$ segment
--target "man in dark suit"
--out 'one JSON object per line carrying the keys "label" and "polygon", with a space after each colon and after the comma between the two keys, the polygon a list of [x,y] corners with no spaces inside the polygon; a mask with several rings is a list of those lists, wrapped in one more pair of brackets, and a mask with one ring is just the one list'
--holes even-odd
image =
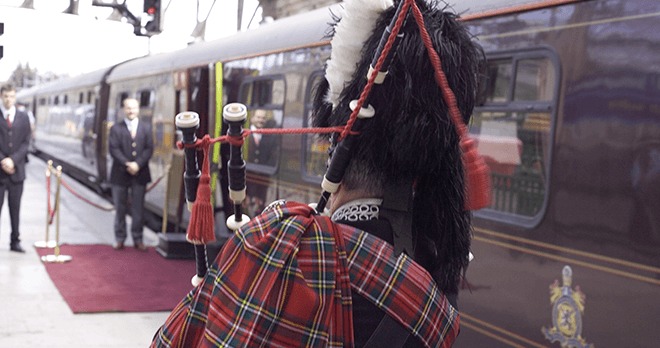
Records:
{"label": "man in dark suit", "polygon": [[0,123],[0,163],[2,170],[0,170],[0,212],[4,203],[5,191],[8,191],[8,200],[12,231],[10,243],[10,251],[24,252],[20,244],[19,220],[20,212],[20,205],[25,177],[25,166],[31,134],[30,121],[26,113],[16,108],[16,89],[11,85],[5,85],[0,88],[2,99],[0,107],[1,118]]}
{"label": "man in dark suit", "polygon": [[114,124],[110,130],[109,143],[109,150],[113,160],[110,179],[112,186],[112,194],[116,212],[114,225],[115,243],[113,247],[117,250],[123,249],[127,234],[126,221],[125,217],[128,210],[127,202],[130,189],[130,204],[132,220],[131,227],[131,233],[135,248],[145,252],[146,248],[142,241],[144,221],[143,212],[146,184],[151,181],[149,166],[149,160],[153,153],[153,137],[150,125],[139,121],[139,101],[133,98],[127,98],[123,102],[124,119]]}

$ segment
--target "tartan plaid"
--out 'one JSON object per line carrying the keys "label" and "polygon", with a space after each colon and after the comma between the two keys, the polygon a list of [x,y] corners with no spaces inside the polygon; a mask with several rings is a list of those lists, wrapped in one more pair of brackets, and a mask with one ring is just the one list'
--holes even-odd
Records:
{"label": "tartan plaid", "polygon": [[354,347],[351,302],[351,289],[360,293],[396,319],[428,347],[450,347],[458,334],[458,314],[439,290],[427,272],[403,254],[397,257],[389,244],[363,231],[344,225],[332,223],[327,217],[313,216],[311,207],[298,203],[287,203],[255,218],[236,232],[223,248],[201,284],[190,292],[174,310],[155,336],[151,347]]}

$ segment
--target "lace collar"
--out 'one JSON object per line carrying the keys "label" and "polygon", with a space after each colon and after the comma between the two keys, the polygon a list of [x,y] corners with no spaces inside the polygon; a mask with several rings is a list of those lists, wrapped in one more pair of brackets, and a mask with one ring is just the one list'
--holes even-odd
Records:
{"label": "lace collar", "polygon": [[372,198],[367,198],[363,199],[358,199],[345,203],[334,212],[331,218],[332,222],[341,221],[363,221],[377,219],[379,215],[380,206],[382,203],[382,199]]}

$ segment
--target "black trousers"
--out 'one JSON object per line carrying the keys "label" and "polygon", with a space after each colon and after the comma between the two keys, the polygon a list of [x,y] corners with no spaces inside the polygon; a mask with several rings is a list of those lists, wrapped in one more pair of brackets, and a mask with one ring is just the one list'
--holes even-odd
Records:
{"label": "black trousers", "polygon": [[0,182],[0,211],[1,213],[5,198],[5,192],[7,192],[10,218],[12,231],[11,234],[11,240],[10,242],[12,245],[20,242],[19,222],[20,214],[20,204],[24,186],[24,182],[15,183],[8,180],[4,182]]}
{"label": "black trousers", "polygon": [[142,243],[144,222],[143,213],[144,202],[146,189],[146,185],[134,184],[130,186],[112,185],[112,193],[115,210],[114,231],[116,242],[125,242],[127,236],[126,215],[129,209],[128,197],[130,192],[130,213],[132,218],[131,227],[131,234],[134,243]]}

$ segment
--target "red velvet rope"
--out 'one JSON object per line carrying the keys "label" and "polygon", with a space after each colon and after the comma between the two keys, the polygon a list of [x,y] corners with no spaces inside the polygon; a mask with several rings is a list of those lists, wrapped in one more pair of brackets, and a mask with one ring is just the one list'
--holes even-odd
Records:
{"label": "red velvet rope", "polygon": [[103,207],[95,203],[94,203],[87,199],[82,196],[76,192],[62,179],[60,179],[61,184],[75,196],[80,199],[89,204],[99,209],[106,211],[112,211],[114,208]]}
{"label": "red velvet rope", "polygon": [[55,211],[51,206],[51,202],[50,179],[50,175],[47,175],[46,186],[47,184],[47,206],[49,219],[48,220],[48,225],[51,225],[53,222]]}
{"label": "red velvet rope", "polygon": [[[46,178],[47,199],[48,221],[48,225],[52,225],[53,223],[56,210],[52,207],[51,202],[51,175],[47,175]],[[112,208],[103,207],[83,197],[72,189],[64,180],[65,179],[60,178],[60,183],[75,196],[80,199],[89,204],[99,209],[106,211],[112,211]]]}

